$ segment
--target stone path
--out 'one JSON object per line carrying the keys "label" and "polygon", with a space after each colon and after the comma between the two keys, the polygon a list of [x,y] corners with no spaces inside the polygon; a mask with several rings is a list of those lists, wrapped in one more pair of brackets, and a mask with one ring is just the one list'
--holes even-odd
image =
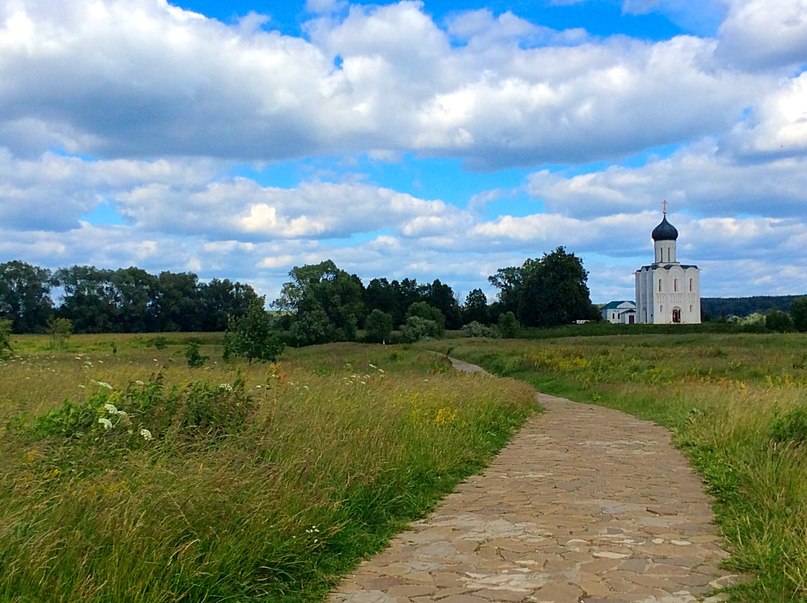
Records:
{"label": "stone path", "polygon": [[[680,452],[672,448],[669,431],[620,412],[540,394],[536,397],[547,410],[529,421],[484,473],[467,479],[442,501],[429,517],[411,524],[410,529],[397,536],[386,550],[363,562],[329,597],[330,603],[398,603],[438,601],[446,603],[535,602],[683,603],[724,600],[724,595],[709,596],[715,589],[736,579],[717,567],[725,557],[703,485]],[[479,369],[457,361],[454,366],[462,371]]]}

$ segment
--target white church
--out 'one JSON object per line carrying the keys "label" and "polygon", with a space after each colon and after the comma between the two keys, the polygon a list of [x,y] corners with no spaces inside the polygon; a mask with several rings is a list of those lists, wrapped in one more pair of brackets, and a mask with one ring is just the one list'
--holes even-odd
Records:
{"label": "white church", "polygon": [[636,322],[655,324],[701,324],[701,310],[699,277],[700,269],[693,265],[683,265],[677,261],[676,254],[677,229],[667,221],[666,200],[663,204],[663,220],[652,232],[655,251],[655,260],[653,264],[643,266],[635,272],[636,312]]}

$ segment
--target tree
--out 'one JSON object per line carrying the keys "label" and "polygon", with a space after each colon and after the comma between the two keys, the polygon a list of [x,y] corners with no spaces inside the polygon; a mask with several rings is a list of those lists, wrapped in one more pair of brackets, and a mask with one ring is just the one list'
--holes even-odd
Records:
{"label": "tree", "polygon": [[445,327],[451,329],[459,329],[462,325],[462,313],[453,291],[451,287],[442,283],[439,279],[435,279],[430,285],[425,285],[423,288],[422,300],[439,310],[443,314]]}
{"label": "tree", "polygon": [[255,360],[266,362],[275,362],[282,352],[284,346],[277,334],[272,330],[269,315],[264,308],[265,297],[260,297],[251,303],[246,313],[241,316],[231,315],[225,335],[224,352],[225,361],[237,356],[245,357],[250,365]]}
{"label": "tree", "polygon": [[393,321],[391,315],[378,309],[374,309],[368,316],[365,322],[365,336],[368,341],[380,343],[388,340],[393,329]]}
{"label": "tree", "polygon": [[117,322],[118,306],[118,296],[112,281],[112,271],[84,265],[76,265],[56,270],[55,281],[63,290],[63,300],[57,311],[58,316],[72,321],[75,331],[81,333],[94,333],[122,331]]}
{"label": "tree", "polygon": [[803,332],[807,331],[807,297],[802,297],[793,301],[790,308],[790,313],[793,323],[794,328],[798,331]]}
{"label": "tree", "polygon": [[436,321],[427,319],[416,315],[412,315],[407,318],[405,323],[401,326],[401,335],[405,342],[414,342],[430,338],[436,338],[440,336],[442,330]]}
{"label": "tree", "polygon": [[487,301],[487,297],[481,289],[473,289],[467,296],[462,311],[463,322],[466,324],[473,322],[478,322],[484,324],[490,324],[490,316]]}
{"label": "tree", "polygon": [[771,310],[766,315],[766,321],[765,319],[766,328],[772,331],[784,332],[793,331],[793,322],[790,315],[780,310]]}
{"label": "tree", "polygon": [[412,303],[407,312],[407,324],[410,317],[418,317],[428,321],[434,322],[437,326],[437,332],[434,336],[440,336],[444,333],[446,324],[445,317],[441,311],[433,306],[424,301]]}
{"label": "tree", "polygon": [[10,337],[12,329],[12,321],[7,319],[0,318],[0,359],[3,359],[9,356],[13,351],[10,342]]}
{"label": "tree", "polygon": [[587,272],[584,268],[581,260],[572,253],[567,253],[563,247],[559,247],[554,251],[545,255],[540,259],[527,259],[519,269],[511,267],[499,270],[496,275],[489,277],[490,282],[501,289],[499,299],[502,309],[514,312],[521,323],[527,326],[551,326],[569,323],[579,319],[595,319],[598,313],[590,300],[590,295],[587,285]]}
{"label": "tree", "polygon": [[198,276],[193,273],[173,273],[165,271],[160,273],[157,279],[157,293],[155,301],[156,319],[156,326],[158,331],[199,331],[202,324],[202,305],[198,280]]}
{"label": "tree", "polygon": [[123,332],[143,332],[154,331],[156,324],[156,308],[158,288],[158,278],[144,270],[132,266],[128,268],[114,271],[109,278],[114,294],[115,315],[114,316],[115,330]]}
{"label": "tree", "polygon": [[209,283],[200,285],[201,314],[202,318],[201,329],[205,331],[224,331],[227,327],[228,316],[233,315],[239,316],[246,314],[251,304],[258,300],[258,295],[250,285],[230,281],[229,279],[212,279]]}
{"label": "tree", "polygon": [[514,338],[517,336],[520,325],[515,315],[512,311],[507,311],[499,315],[498,326],[499,331],[502,337],[507,338]]}
{"label": "tree", "polygon": [[69,319],[63,318],[51,319],[48,323],[47,332],[51,339],[51,349],[61,349],[65,347],[67,341],[73,333],[73,323]]}
{"label": "tree", "polygon": [[0,315],[12,321],[12,328],[14,332],[20,333],[43,332],[52,313],[52,301],[50,295],[53,280],[49,270],[15,260],[0,264]]}

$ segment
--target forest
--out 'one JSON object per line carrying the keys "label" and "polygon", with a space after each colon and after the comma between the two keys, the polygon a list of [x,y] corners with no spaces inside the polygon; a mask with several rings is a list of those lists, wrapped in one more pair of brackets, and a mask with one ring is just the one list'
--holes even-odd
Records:
{"label": "forest", "polygon": [[597,308],[591,303],[587,280],[588,275],[580,258],[560,247],[540,258],[527,259],[522,266],[501,268],[487,280],[500,291],[497,300],[490,304],[481,287],[470,291],[462,302],[450,286],[437,279],[425,284],[410,278],[396,279],[374,278],[366,284],[357,276],[340,269],[332,260],[292,268],[278,298],[270,303],[248,284],[215,278],[203,283],[194,272],[161,272],[155,275],[136,267],[113,270],[79,265],[51,270],[16,260],[0,264],[0,319],[8,320],[14,333],[43,333],[53,329],[55,320],[69,320],[74,333],[111,333],[224,331],[232,318],[245,316],[252,305],[265,308],[274,328],[296,345],[356,340],[358,330],[364,330],[368,341],[386,341],[394,329],[403,332],[405,339],[415,340],[472,324],[482,327],[499,323],[504,330],[517,326],[551,326],[598,318]]}

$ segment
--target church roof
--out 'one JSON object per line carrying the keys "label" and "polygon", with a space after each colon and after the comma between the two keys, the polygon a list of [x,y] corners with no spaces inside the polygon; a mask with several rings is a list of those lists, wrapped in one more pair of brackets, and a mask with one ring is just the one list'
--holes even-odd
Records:
{"label": "church roof", "polygon": [[665,213],[662,221],[652,232],[652,237],[654,241],[671,240],[677,240],[678,236],[678,232],[676,228],[668,222]]}

